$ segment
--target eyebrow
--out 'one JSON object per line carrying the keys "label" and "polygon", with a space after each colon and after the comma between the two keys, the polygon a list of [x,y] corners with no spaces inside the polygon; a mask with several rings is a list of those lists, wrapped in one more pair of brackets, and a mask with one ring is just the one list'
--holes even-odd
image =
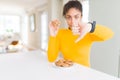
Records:
{"label": "eyebrow", "polygon": [[74,16],[79,16],[81,14],[77,14]]}
{"label": "eyebrow", "polygon": [[[77,15],[73,15],[75,16],[79,16],[79,14],[75,14]],[[70,15],[65,15],[68,16],[72,16]]]}

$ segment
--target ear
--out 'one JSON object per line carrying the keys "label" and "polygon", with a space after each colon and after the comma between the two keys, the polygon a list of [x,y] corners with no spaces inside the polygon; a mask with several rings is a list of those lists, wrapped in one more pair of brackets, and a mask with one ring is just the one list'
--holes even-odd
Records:
{"label": "ear", "polygon": [[81,14],[81,17],[83,17],[83,14]]}
{"label": "ear", "polygon": [[83,17],[83,16],[81,13],[81,21]]}

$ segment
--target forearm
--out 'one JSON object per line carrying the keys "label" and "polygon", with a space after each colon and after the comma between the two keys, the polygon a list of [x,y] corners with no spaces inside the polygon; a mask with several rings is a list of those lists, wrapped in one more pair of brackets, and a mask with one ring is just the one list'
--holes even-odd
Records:
{"label": "forearm", "polygon": [[48,55],[48,60],[51,62],[55,61],[56,57],[57,59],[59,48],[59,43],[56,37],[54,37],[50,36],[48,46],[48,53],[47,51]]}
{"label": "forearm", "polygon": [[111,38],[113,35],[113,34],[112,30],[104,26],[100,25],[97,24],[95,28],[95,31],[93,33],[89,33],[92,35],[92,40],[101,41],[107,40]]}

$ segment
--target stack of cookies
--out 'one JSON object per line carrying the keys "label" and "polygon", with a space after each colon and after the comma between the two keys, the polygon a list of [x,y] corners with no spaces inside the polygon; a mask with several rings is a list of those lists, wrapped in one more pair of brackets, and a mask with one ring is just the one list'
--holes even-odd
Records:
{"label": "stack of cookies", "polygon": [[70,60],[61,59],[55,62],[55,64],[56,66],[61,67],[69,67],[73,65],[73,62]]}

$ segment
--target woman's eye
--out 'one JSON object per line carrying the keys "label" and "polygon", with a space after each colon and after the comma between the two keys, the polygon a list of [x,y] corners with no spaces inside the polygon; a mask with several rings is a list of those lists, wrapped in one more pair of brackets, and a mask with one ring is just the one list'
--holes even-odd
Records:
{"label": "woman's eye", "polygon": [[72,18],[68,16],[68,17],[65,18],[69,20]]}
{"label": "woman's eye", "polygon": [[75,19],[78,19],[79,17],[80,16],[75,16]]}

